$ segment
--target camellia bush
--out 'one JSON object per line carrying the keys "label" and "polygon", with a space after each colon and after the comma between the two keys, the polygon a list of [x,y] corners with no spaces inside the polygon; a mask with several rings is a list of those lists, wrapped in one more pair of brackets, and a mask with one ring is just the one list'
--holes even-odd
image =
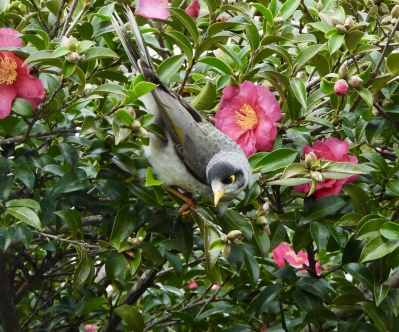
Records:
{"label": "camellia bush", "polygon": [[[398,209],[399,187],[399,78],[399,2],[375,0],[319,0],[189,1],[143,0],[132,2],[69,0],[0,0],[0,330],[4,332],[49,331],[224,331],[234,332],[257,331],[348,331],[376,332],[399,331],[399,228]],[[142,150],[152,134],[164,137],[164,131],[153,123],[140,98],[156,87],[134,71],[110,21],[115,10],[126,23],[125,5],[134,11],[161,81],[195,107],[208,120],[238,143],[248,158],[253,171],[251,184],[232,201],[217,204],[205,197],[196,197],[198,206],[184,215],[178,212],[184,200],[165,190]]]}

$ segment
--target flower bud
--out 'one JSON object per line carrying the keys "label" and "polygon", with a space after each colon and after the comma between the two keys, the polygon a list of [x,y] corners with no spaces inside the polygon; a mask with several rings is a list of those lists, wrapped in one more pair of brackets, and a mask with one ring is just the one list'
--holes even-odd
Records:
{"label": "flower bud", "polygon": [[62,38],[61,45],[62,47],[66,47],[67,48],[71,51],[75,52],[77,48],[77,39],[71,36],[69,38],[65,36]]}
{"label": "flower bud", "polygon": [[311,173],[310,171],[311,178],[317,182],[321,182],[320,183],[324,182],[324,178],[321,172],[316,171],[312,171]]}
{"label": "flower bud", "polygon": [[339,34],[346,34],[347,30],[344,26],[345,25],[341,25],[339,24],[335,26],[336,30]]}
{"label": "flower bud", "polygon": [[142,240],[138,238],[134,238],[128,237],[127,242],[128,242],[133,245],[131,246],[136,249],[141,247],[142,241]]}
{"label": "flower bud", "polygon": [[200,5],[198,1],[199,0],[194,0],[185,10],[185,11],[189,16],[195,20],[198,18],[200,9]]}
{"label": "flower bud", "polygon": [[344,26],[348,29],[352,28],[354,25],[354,24],[353,20],[351,16],[347,17],[345,21]]}
{"label": "flower bud", "polygon": [[317,158],[317,157],[314,152],[311,152],[305,156],[305,165],[307,168],[311,168],[312,167],[315,162],[316,164]]}
{"label": "flower bud", "polygon": [[139,130],[141,128],[141,124],[140,121],[136,120],[134,120],[133,122],[132,120],[131,126],[131,130],[135,132]]}
{"label": "flower bud", "polygon": [[334,26],[339,25],[343,25],[344,23],[343,21],[335,16],[331,16],[331,21]]}
{"label": "flower bud", "polygon": [[388,17],[383,18],[381,22],[382,25],[387,25],[391,24],[392,18],[391,16],[386,16]]}
{"label": "flower bud", "polygon": [[392,9],[391,13],[391,17],[394,18],[398,18],[399,16],[399,5],[395,5]]}
{"label": "flower bud", "polygon": [[378,7],[375,5],[373,5],[370,10],[368,14],[369,16],[374,17],[377,15],[378,11]]}
{"label": "flower bud", "polygon": [[148,138],[149,136],[148,132],[147,131],[147,130],[142,127],[141,126],[137,132],[136,131],[136,136],[142,138]]}
{"label": "flower bud", "polygon": [[217,22],[227,22],[229,19],[229,17],[225,16],[219,16],[216,21]]}
{"label": "flower bud", "polygon": [[372,110],[373,117],[374,116],[379,116],[379,110],[378,112],[377,108],[373,107]]}
{"label": "flower bud", "polygon": [[398,19],[399,18],[392,18],[390,23],[393,25],[395,25],[397,23]]}
{"label": "flower bud", "polygon": [[323,11],[324,7],[322,2],[320,0],[317,4],[317,9],[319,12]]}
{"label": "flower bud", "polygon": [[370,8],[374,7],[375,5],[373,1],[371,0],[367,0],[367,7]]}
{"label": "flower bud", "polygon": [[385,3],[381,3],[378,7],[379,12],[384,15],[387,14],[391,13],[390,12],[388,7]]}
{"label": "flower bud", "polygon": [[119,37],[117,36],[116,36],[111,40],[116,44],[120,44],[121,42]]}
{"label": "flower bud", "polygon": [[105,147],[110,148],[112,147],[114,143],[114,139],[111,135],[107,135],[104,140],[104,143]]}
{"label": "flower bud", "polygon": [[86,85],[85,83],[84,91],[85,93],[89,93],[93,88],[92,84],[87,83]]}
{"label": "flower bud", "polygon": [[269,202],[265,202],[262,206],[262,210],[266,213],[268,213],[270,209],[270,205]]}
{"label": "flower bud", "polygon": [[78,63],[80,60],[81,59],[78,53],[77,52],[74,52],[67,54],[65,57],[66,60],[71,63]]}
{"label": "flower bud", "polygon": [[346,79],[346,78],[348,74],[348,68],[345,62],[344,62],[339,69],[338,74],[340,79]]}
{"label": "flower bud", "polygon": [[334,86],[334,90],[335,94],[340,95],[338,96],[343,96],[347,94],[349,90],[349,87],[347,82],[343,79],[339,79],[335,84]]}
{"label": "flower bud", "polygon": [[228,239],[226,234],[223,234],[221,238],[221,239],[223,242],[224,243],[228,243]]}
{"label": "flower bud", "polygon": [[132,117],[134,120],[136,117],[136,113],[133,108],[134,107],[129,107],[127,111]]}
{"label": "flower bud", "polygon": [[279,26],[284,24],[285,20],[283,17],[276,17],[276,19],[275,17],[273,21],[274,25],[275,26]]}
{"label": "flower bud", "polygon": [[395,105],[394,104],[394,102],[390,99],[384,99],[382,102],[382,106],[383,108],[387,107]]}
{"label": "flower bud", "polygon": [[256,218],[255,223],[260,226],[263,227],[268,224],[268,219],[264,216],[260,216]]}
{"label": "flower bud", "polygon": [[242,232],[238,230],[234,230],[230,231],[227,235],[227,237],[229,240],[233,240],[238,239],[242,236]]}
{"label": "flower bud", "polygon": [[356,76],[351,76],[349,77],[347,82],[348,82],[349,87],[354,88],[358,87],[362,85],[363,81],[359,76],[355,75]]}
{"label": "flower bud", "polygon": [[222,249],[222,255],[226,260],[229,256],[231,251],[231,248],[230,244],[225,244]]}

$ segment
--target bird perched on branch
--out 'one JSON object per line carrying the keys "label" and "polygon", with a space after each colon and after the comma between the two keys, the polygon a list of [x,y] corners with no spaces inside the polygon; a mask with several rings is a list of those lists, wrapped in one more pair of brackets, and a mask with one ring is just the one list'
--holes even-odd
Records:
{"label": "bird perched on branch", "polygon": [[132,64],[138,72],[142,73],[145,80],[156,84],[157,86],[152,92],[140,98],[144,104],[147,112],[154,115],[154,123],[164,130],[166,139],[150,134],[150,142],[144,151],[155,172],[164,182],[164,187],[177,186],[191,193],[213,197],[215,207],[220,200],[224,201],[231,200],[248,186],[251,175],[251,169],[243,150],[231,139],[208,122],[183,98],[169,90],[158,78],[152,61],[135,18],[130,8],[126,6],[126,13],[137,47],[133,43],[120,17],[115,11],[111,21]]}

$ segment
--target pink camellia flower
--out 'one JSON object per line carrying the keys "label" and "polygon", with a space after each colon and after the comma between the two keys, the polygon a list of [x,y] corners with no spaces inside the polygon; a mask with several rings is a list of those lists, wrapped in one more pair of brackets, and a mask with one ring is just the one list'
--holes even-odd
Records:
{"label": "pink camellia flower", "polygon": [[[327,160],[339,162],[349,162],[354,164],[358,164],[358,159],[354,156],[350,156],[347,154],[349,150],[349,143],[346,141],[341,141],[335,138],[331,138],[324,141],[315,141],[312,147],[306,146],[304,148],[304,154],[306,155],[313,152],[319,160]],[[345,183],[349,183],[355,181],[358,175],[354,175],[344,179],[337,180],[331,179],[324,179],[324,182],[320,182],[316,184],[316,188],[313,194],[316,199],[331,195],[338,195],[342,189],[342,188]],[[298,192],[303,193],[308,193],[311,188],[311,183],[308,183],[292,187]]]}
{"label": "pink camellia flower", "polygon": [[188,285],[188,289],[194,289],[198,288],[198,284],[194,281],[190,282],[190,284]]}
{"label": "pink camellia flower", "polygon": [[335,94],[340,95],[338,96],[343,96],[347,94],[349,90],[349,86],[347,82],[343,79],[339,79],[335,84],[334,86],[334,90]]}
{"label": "pink camellia flower", "polygon": [[200,9],[200,5],[198,1],[199,0],[194,0],[185,10],[186,13],[195,20],[198,18]]}
{"label": "pink camellia flower", "polygon": [[230,137],[240,145],[247,157],[259,151],[271,151],[273,142],[277,134],[276,122],[281,118],[281,108],[274,96],[267,87],[260,86],[248,81],[246,81],[238,86],[228,86],[223,91],[223,96],[220,103],[220,110],[216,112],[215,119],[215,126],[220,130]]}
{"label": "pink camellia flower", "polygon": [[83,326],[87,331],[88,332],[94,332],[98,330],[99,330],[99,326],[92,324],[84,324]]}
{"label": "pink camellia flower", "polygon": [[[273,258],[277,266],[281,268],[285,266],[285,262],[284,259],[288,261],[292,266],[297,267],[302,267],[304,263],[305,265],[309,266],[308,256],[305,252],[301,251],[297,254],[295,252],[288,243],[282,243],[273,250]],[[319,274],[323,271],[319,268],[320,262],[316,262],[316,273]],[[306,272],[306,270],[301,270],[298,272]]]}
{"label": "pink camellia flower", "polygon": [[154,19],[167,20],[170,14],[168,10],[167,11],[168,5],[168,0],[139,0],[137,15],[147,18]]}
{"label": "pink camellia flower", "polygon": [[[31,75],[30,76],[29,65],[22,66],[24,60],[22,60],[11,52],[1,51],[0,56],[0,119],[7,117],[10,113],[13,100],[18,97],[27,100],[36,109],[45,95],[43,84],[39,79]],[[12,29],[4,28],[0,30],[0,47],[6,47],[13,46],[22,47],[22,40],[14,38],[19,32]]]}

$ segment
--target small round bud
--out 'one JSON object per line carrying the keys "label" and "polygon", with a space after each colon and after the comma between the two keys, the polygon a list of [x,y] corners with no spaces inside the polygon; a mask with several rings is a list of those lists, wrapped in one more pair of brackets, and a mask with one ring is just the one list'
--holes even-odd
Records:
{"label": "small round bud", "polygon": [[348,68],[345,62],[340,66],[338,73],[340,79],[346,79],[346,78],[348,74]]}
{"label": "small round bud", "polygon": [[61,42],[61,47],[67,47],[69,41],[68,37],[64,36],[63,35]]}
{"label": "small round bud", "polygon": [[372,110],[373,117],[374,116],[379,116],[379,110],[378,112],[377,108],[373,107]]}
{"label": "small round bud", "polygon": [[274,18],[273,22],[275,26],[279,26],[284,24],[285,20],[283,17],[278,17]]}
{"label": "small round bud", "polygon": [[78,63],[80,60],[81,59],[78,53],[76,52],[72,52],[68,54],[65,57],[66,60],[71,63]]}
{"label": "small round bud", "polygon": [[395,25],[397,23],[398,19],[399,18],[392,18],[390,23],[393,25]]}
{"label": "small round bud", "polygon": [[267,224],[268,224],[268,219],[264,216],[260,216],[256,218],[255,223],[260,226],[263,227]]}
{"label": "small round bud", "polygon": [[311,178],[317,182],[321,182],[320,183],[324,182],[324,178],[321,172],[316,171],[312,171],[311,173],[310,171]]}
{"label": "small round bud", "polygon": [[141,128],[141,124],[140,121],[136,120],[133,120],[131,124],[131,130],[135,132],[139,130]]}
{"label": "small round bud", "polygon": [[133,118],[134,120],[136,117],[136,113],[133,108],[134,107],[129,107],[127,110],[127,111]]}
{"label": "small round bud", "polygon": [[344,26],[345,25],[341,25],[339,24],[335,26],[336,30],[339,34],[346,34],[347,30]]}
{"label": "small round bud", "polygon": [[383,108],[387,107],[395,105],[394,104],[394,102],[390,99],[384,99],[382,102],[382,106]]}
{"label": "small round bud", "polygon": [[305,156],[305,165],[308,169],[312,167],[315,162],[316,164],[317,158],[317,157],[314,152],[311,152]]}
{"label": "small round bud", "polygon": [[119,37],[115,36],[117,37],[115,37],[111,40],[116,44],[120,44],[120,42],[121,42]]}
{"label": "small round bud", "polygon": [[228,239],[226,234],[223,234],[221,238],[221,239],[223,242],[224,243],[228,243]]}
{"label": "small round bud", "polygon": [[127,242],[129,242],[132,246],[132,247],[136,249],[141,247],[142,241],[142,240],[138,238],[134,238],[128,237]]}
{"label": "small round bud", "polygon": [[347,94],[349,90],[349,88],[348,84],[345,80],[341,79],[340,79],[335,83],[334,88],[335,95],[336,94],[340,96],[343,96]]}
{"label": "small round bud", "polygon": [[392,8],[391,13],[391,17],[394,18],[398,18],[399,16],[399,5],[396,5]]}
{"label": "small round bud", "polygon": [[381,3],[378,7],[379,12],[384,15],[387,14],[391,13],[390,12],[388,7],[385,3]]}
{"label": "small round bud", "polygon": [[262,206],[262,210],[266,213],[268,213],[270,209],[270,205],[269,202],[265,202]]}
{"label": "small round bud", "polygon": [[383,18],[381,22],[382,25],[387,25],[391,24],[392,18],[391,16],[386,16],[388,17]]}
{"label": "small round bud", "polygon": [[349,86],[349,87],[354,88],[358,87],[362,85],[363,81],[359,76],[355,75],[356,76],[351,76],[349,77],[347,82]]}
{"label": "small round bud", "polygon": [[142,127],[141,126],[137,132],[136,131],[136,136],[142,138],[148,138],[149,136],[148,132],[147,131],[147,130]]}
{"label": "small round bud", "polygon": [[227,234],[228,241],[229,240],[233,240],[238,239],[242,236],[242,232],[238,230],[233,230],[231,231]]}
{"label": "small round bud", "polygon": [[230,244],[225,244],[222,249],[222,255],[226,260],[229,256],[231,251],[231,248]]}
{"label": "small round bud", "polygon": [[114,139],[113,136],[109,135],[107,135],[104,140],[104,143],[105,147],[110,148],[112,147],[114,143]]}
{"label": "small round bud", "polygon": [[62,47],[66,47],[67,48],[71,51],[75,52],[77,48],[77,39],[71,36],[69,38],[65,36],[62,38],[61,45]]}
{"label": "small round bud", "polygon": [[345,21],[344,26],[348,29],[352,28],[354,26],[354,22],[351,16],[350,16],[348,17],[347,17]]}
{"label": "small round bud", "polygon": [[320,0],[317,4],[317,10],[320,12],[324,10],[324,6],[322,2]]}
{"label": "small round bud", "polygon": [[343,25],[344,23],[343,21],[335,16],[331,16],[331,22],[334,26],[339,25]]}

